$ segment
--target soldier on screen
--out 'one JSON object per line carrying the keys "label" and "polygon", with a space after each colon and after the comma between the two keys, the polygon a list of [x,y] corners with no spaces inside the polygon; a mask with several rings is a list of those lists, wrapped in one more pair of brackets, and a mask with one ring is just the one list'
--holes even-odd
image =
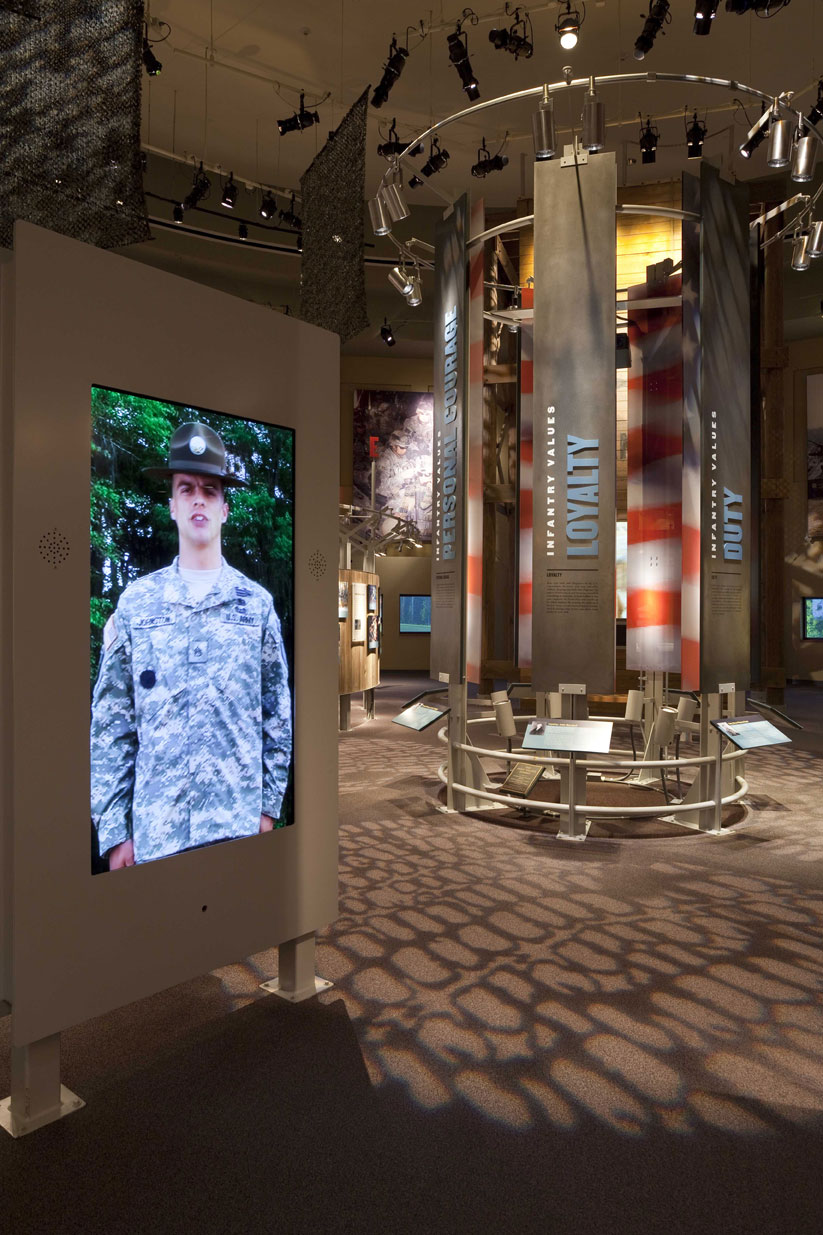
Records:
{"label": "soldier on screen", "polygon": [[217,433],[201,423],[186,423],[172,434],[167,466],[143,469],[148,476],[171,479],[170,511],[178,532],[179,554],[171,565],[134,581],[124,591],[104,630],[103,652],[93,697],[91,735],[91,808],[101,856],[108,856],[110,869],[142,863],[207,844],[271,830],[280,813],[291,759],[291,707],[287,667],[278,618],[269,592],[227,564],[221,554],[222,526],[228,516],[226,489],[247,483],[227,470],[225,446]]}

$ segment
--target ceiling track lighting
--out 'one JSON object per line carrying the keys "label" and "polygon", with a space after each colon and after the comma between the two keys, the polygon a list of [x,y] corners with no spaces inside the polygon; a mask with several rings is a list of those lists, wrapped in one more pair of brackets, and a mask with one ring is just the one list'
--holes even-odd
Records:
{"label": "ceiling track lighting", "polygon": [[184,208],[182,203],[176,203],[173,208],[173,220],[175,224],[182,224],[184,219]]}
{"label": "ceiling track lighting", "polygon": [[142,59],[147,75],[151,77],[159,75],[162,69],[162,64],[154,54],[150,43],[146,35],[143,36]]}
{"label": "ceiling track lighting", "polygon": [[263,193],[259,210],[260,217],[265,220],[269,220],[275,218],[278,212],[277,202],[275,196],[268,190]]}
{"label": "ceiling track lighting", "polygon": [[294,131],[301,131],[319,123],[319,115],[317,111],[306,110],[304,102],[305,94],[301,91],[300,96],[299,110],[290,117],[277,122],[279,132],[281,136]]}
{"label": "ceiling track lighting", "polygon": [[423,176],[429,177],[444,169],[448,162],[450,157],[448,150],[442,149],[437,135],[434,135],[431,140],[430,145],[429,157],[420,169]]}
{"label": "ceiling track lighting", "polygon": [[239,239],[244,240],[248,239],[248,227],[245,222],[241,222],[238,227],[238,233]]}
{"label": "ceiling track lighting", "polygon": [[691,124],[686,127],[687,156],[690,159],[702,158],[704,141],[707,134],[707,128],[706,124],[699,121],[697,112],[695,109]]}
{"label": "ceiling track lighting", "polygon": [[659,130],[651,122],[650,116],[647,116],[646,124],[643,126],[642,114],[638,114],[641,124],[639,143],[641,154],[641,163],[646,164],[653,164],[656,160],[656,154],[659,138]]}
{"label": "ceiling track lighting", "polygon": [[792,247],[791,266],[793,270],[801,272],[807,270],[811,263],[811,258],[809,252],[809,233],[805,231],[794,233]]}
{"label": "ceiling track lighting", "polygon": [[391,326],[384,316],[384,323],[380,329],[381,340],[389,347],[395,346],[396,340]]}
{"label": "ceiling track lighting", "polygon": [[760,118],[750,129],[746,139],[739,147],[739,153],[743,158],[750,159],[755,150],[767,139],[769,114],[764,103]]}
{"label": "ceiling track lighting", "polygon": [[531,58],[534,51],[534,37],[532,24],[529,14],[524,9],[524,16],[520,17],[520,8],[515,8],[512,13],[509,4],[509,0],[506,0],[505,11],[506,16],[514,16],[514,21],[510,27],[493,28],[489,33],[489,40],[497,50],[507,50],[517,61],[520,57]]}
{"label": "ceiling track lighting", "polygon": [[648,14],[645,19],[643,29],[635,42],[634,53],[634,58],[639,61],[643,60],[653,46],[657,36],[661,31],[663,25],[671,21],[670,7],[669,0],[650,0]]}
{"label": "ceiling track lighting", "polygon": [[532,114],[532,121],[535,161],[546,161],[552,158],[556,150],[556,139],[554,117],[554,101],[549,92],[548,87],[544,84],[543,98],[539,101],[537,111]]}
{"label": "ceiling track lighting", "polygon": [[[390,161],[395,159],[406,151],[407,143],[399,141],[396,126],[396,118],[393,118],[389,130],[389,140],[377,146],[377,154]],[[416,157],[423,153],[424,149],[422,143],[418,142],[414,147],[408,150],[409,155]]]}
{"label": "ceiling track lighting", "polygon": [[372,228],[375,235],[379,237],[390,234],[392,221],[380,195],[380,190],[378,190],[378,195],[374,198],[368,200],[368,207]]}
{"label": "ceiling track lighting", "polygon": [[228,209],[233,209],[236,204],[237,198],[237,186],[233,179],[233,172],[230,172],[228,180],[225,182],[221,198],[221,205]]}
{"label": "ceiling track lighting", "polygon": [[393,33],[390,45],[387,60],[384,66],[381,80],[375,88],[372,95],[371,102],[372,106],[379,109],[386,102],[393,87],[402,72],[405,62],[409,55],[408,48],[399,47]]}
{"label": "ceiling track lighting", "polygon": [[794,132],[794,120],[786,119],[781,116],[779,100],[775,98],[769,120],[768,143],[766,160],[768,166],[776,170],[787,168],[791,160]]}
{"label": "ceiling track lighting", "polygon": [[402,179],[399,168],[395,166],[388,180],[383,183],[378,190],[378,197],[382,203],[385,213],[392,222],[400,222],[410,216],[410,209],[404,197],[402,190]]}
{"label": "ceiling track lighting", "polygon": [[565,50],[571,50],[577,45],[580,29],[585,18],[585,4],[582,4],[582,12],[572,9],[570,0],[565,0],[566,8],[564,15],[558,17],[555,26],[555,31],[558,35],[561,47]]}
{"label": "ceiling track lighting", "polygon": [[792,162],[791,177],[795,182],[804,183],[812,181],[818,152],[818,139],[815,133],[807,126],[802,117],[798,117],[798,124],[794,135],[795,141]]}
{"label": "ceiling track lighting", "polygon": [[501,153],[507,139],[508,133],[497,153],[493,157],[488,150],[485,137],[483,137],[481,146],[477,151],[478,159],[471,169],[472,177],[483,178],[494,171],[502,171],[509,161],[507,156]]}
{"label": "ceiling track lighting", "polygon": [[590,77],[589,84],[584,100],[581,122],[581,145],[591,153],[595,153],[603,149],[605,145],[605,106],[598,96],[596,90],[594,77]]}
{"label": "ceiling track lighting", "polygon": [[474,74],[468,54],[467,37],[462,34],[462,23],[467,20],[473,25],[477,25],[479,19],[472,9],[465,8],[452,33],[447,36],[447,42],[450,60],[457,71],[461,81],[463,89],[470,101],[476,101],[480,96],[478,83]]}
{"label": "ceiling track lighting", "polygon": [[749,12],[754,12],[756,16],[766,18],[773,17],[790,3],[790,0],[726,0],[725,7],[727,12],[733,13],[741,16]]}
{"label": "ceiling track lighting", "polygon": [[302,220],[295,212],[295,200],[296,194],[292,192],[288,209],[279,211],[280,222],[296,231],[300,231],[302,227]]}
{"label": "ceiling track lighting", "polygon": [[398,264],[389,271],[388,278],[390,283],[401,295],[406,296],[412,292],[413,288],[412,277],[404,265]]}
{"label": "ceiling track lighting", "polygon": [[211,187],[211,183],[203,168],[203,164],[201,160],[199,167],[195,173],[190,191],[182,203],[183,210],[195,209],[201,201],[208,197]]}
{"label": "ceiling track lighting", "polygon": [[695,0],[694,20],[693,33],[700,36],[708,36],[711,31],[713,22],[716,16],[718,0]]}
{"label": "ceiling track lighting", "polygon": [[419,270],[416,266],[415,271],[411,278],[412,287],[405,297],[409,306],[414,308],[419,307],[422,302],[421,280]]}
{"label": "ceiling track lighting", "polygon": [[823,220],[811,220],[809,237],[808,250],[809,256],[815,260],[823,257]]}

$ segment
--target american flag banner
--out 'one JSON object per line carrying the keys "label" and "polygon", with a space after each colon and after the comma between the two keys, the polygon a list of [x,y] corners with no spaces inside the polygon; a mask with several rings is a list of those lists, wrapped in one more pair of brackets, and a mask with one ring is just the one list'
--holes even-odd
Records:
{"label": "american flag banner", "polygon": [[[520,337],[520,403],[518,508],[519,518],[519,563],[517,664],[521,668],[530,668],[532,659],[532,581],[533,497],[533,358],[534,337],[533,322],[521,324]],[[534,294],[531,288],[523,289],[520,306],[525,309],[533,308]]]}
{"label": "american flag banner", "polygon": [[[483,461],[484,293],[485,254],[483,244],[470,248],[468,327],[469,359],[468,363],[467,526],[466,676],[469,682],[479,683],[481,672],[483,558]],[[479,235],[485,229],[485,213],[483,199],[471,203],[469,237]]]}
{"label": "american flag banner", "polygon": [[653,309],[632,309],[631,300],[680,297],[681,279],[679,274],[653,285],[641,284],[628,290],[629,333],[632,363],[628,385],[627,508],[628,523],[626,668],[676,673],[681,668],[681,545],[683,434],[682,311],[678,305]]}

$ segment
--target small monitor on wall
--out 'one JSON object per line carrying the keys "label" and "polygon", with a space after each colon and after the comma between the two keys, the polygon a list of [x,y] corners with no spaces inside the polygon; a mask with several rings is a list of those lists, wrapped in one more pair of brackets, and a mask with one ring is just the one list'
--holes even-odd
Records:
{"label": "small monitor on wall", "polygon": [[806,640],[823,640],[823,597],[803,597],[802,602],[802,638]]}
{"label": "small monitor on wall", "polygon": [[431,630],[431,594],[399,594],[399,634],[429,634]]}

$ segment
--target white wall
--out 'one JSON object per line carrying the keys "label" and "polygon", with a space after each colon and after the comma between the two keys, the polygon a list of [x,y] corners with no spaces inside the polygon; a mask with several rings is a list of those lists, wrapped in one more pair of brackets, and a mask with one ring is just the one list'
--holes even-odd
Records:
{"label": "white wall", "polygon": [[400,593],[425,594],[431,593],[431,555],[408,556],[405,550],[401,556],[389,556],[378,558],[377,567],[384,598],[383,633],[383,648],[381,658],[381,670],[429,670],[430,654],[430,636],[426,634],[399,634],[399,598]]}

